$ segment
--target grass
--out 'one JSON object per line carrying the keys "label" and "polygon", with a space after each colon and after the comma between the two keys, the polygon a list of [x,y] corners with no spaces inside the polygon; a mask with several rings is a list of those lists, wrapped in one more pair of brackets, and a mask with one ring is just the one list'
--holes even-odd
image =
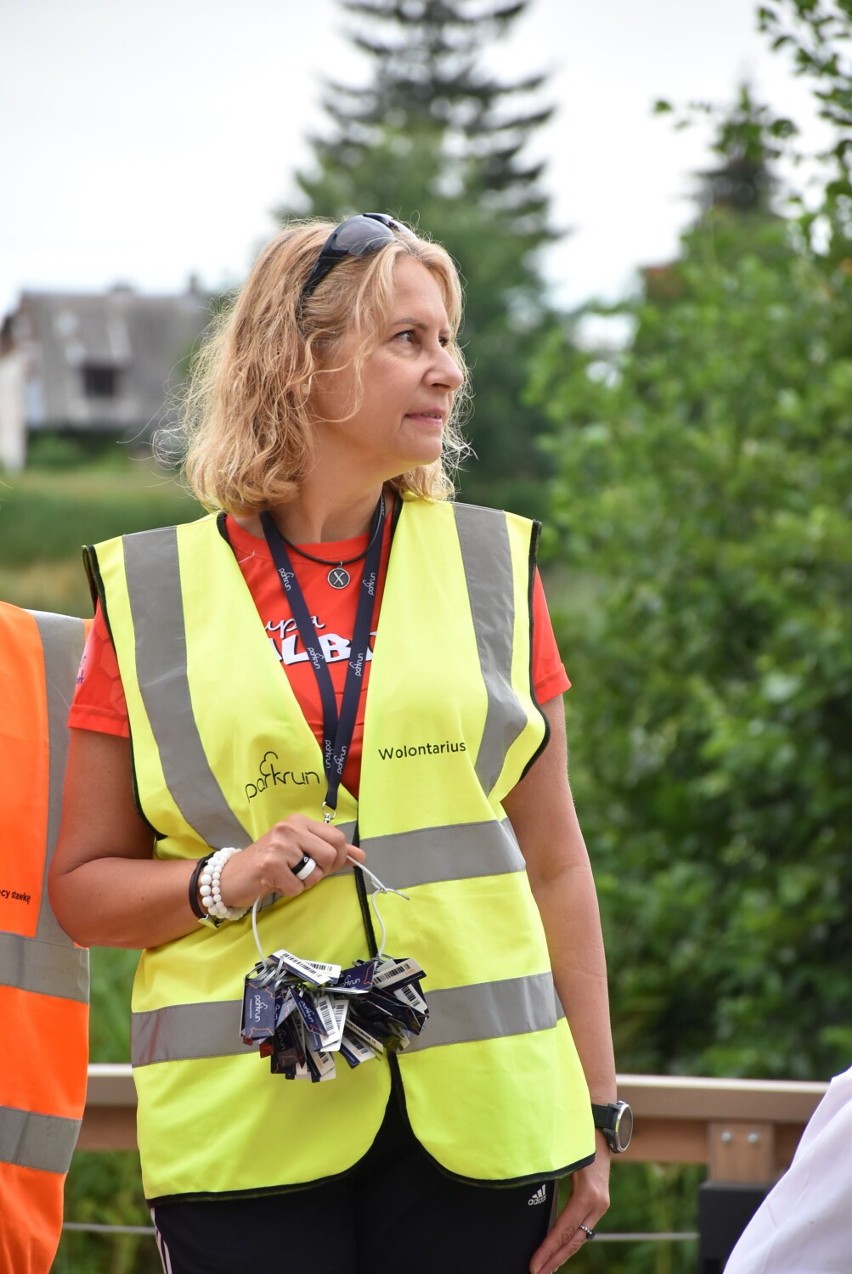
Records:
{"label": "grass", "polygon": [[91,614],[91,600],[80,557],[81,546],[126,533],[192,520],[204,512],[175,479],[148,461],[126,458],[120,466],[93,465],[65,470],[34,469],[0,478],[0,598],[23,607],[75,614]]}

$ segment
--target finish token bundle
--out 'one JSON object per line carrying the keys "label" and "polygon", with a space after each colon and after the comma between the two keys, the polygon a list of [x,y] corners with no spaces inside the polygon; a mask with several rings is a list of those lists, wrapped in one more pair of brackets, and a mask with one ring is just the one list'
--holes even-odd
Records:
{"label": "finish token bundle", "polygon": [[336,1077],[335,1053],[341,1054],[351,1069],[388,1051],[397,1052],[407,1048],[413,1035],[419,1035],[430,1013],[419,984],[426,975],[416,960],[379,955],[345,969],[339,965],[305,960],[281,949],[255,965],[245,979],[241,1036],[245,1046],[259,1045],[260,1056],[269,1057],[271,1071],[288,1079],[306,1079],[316,1083]]}

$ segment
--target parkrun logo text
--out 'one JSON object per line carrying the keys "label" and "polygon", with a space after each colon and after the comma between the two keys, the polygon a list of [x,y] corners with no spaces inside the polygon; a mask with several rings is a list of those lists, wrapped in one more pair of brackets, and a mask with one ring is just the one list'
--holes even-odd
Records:
{"label": "parkrun logo text", "polygon": [[245,785],[246,794],[249,800],[253,799],[259,794],[276,785],[285,786],[289,783],[298,786],[321,783],[320,775],[313,771],[296,772],[292,770],[279,771],[273,763],[279,759],[276,751],[268,750],[264,754],[259,765],[258,775],[255,780]]}
{"label": "parkrun logo text", "polygon": [[462,741],[454,742],[448,740],[440,743],[428,743],[413,745],[404,745],[400,747],[378,747],[379,757],[384,760],[403,759],[427,755],[430,756],[451,753],[462,753],[466,751],[466,743]]}

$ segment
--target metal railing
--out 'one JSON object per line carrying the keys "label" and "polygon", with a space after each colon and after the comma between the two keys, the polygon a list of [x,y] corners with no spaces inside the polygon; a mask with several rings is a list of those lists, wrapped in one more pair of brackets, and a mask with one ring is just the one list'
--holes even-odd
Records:
{"label": "metal railing", "polygon": [[[709,1181],[771,1184],[788,1166],[805,1125],[827,1089],[827,1083],[812,1082],[721,1079],[623,1074],[618,1077],[618,1094],[632,1105],[636,1122],[631,1148],[614,1163],[706,1164]],[[89,1068],[88,1098],[77,1148],[98,1152],[136,1149],[136,1097],[129,1064],[92,1064]],[[696,1232],[599,1235],[605,1242],[682,1241],[698,1239]],[[113,1228],[66,1224],[67,1229]],[[129,1227],[138,1234],[145,1228]]]}
{"label": "metal railing", "polygon": [[[633,1107],[636,1125],[630,1151],[619,1162],[706,1164],[710,1180],[773,1182],[789,1163],[804,1127],[826,1090],[828,1084],[815,1082],[721,1079],[623,1074],[618,1079],[619,1095]],[[87,1102],[78,1144],[79,1149],[100,1151],[136,1149],[136,1097],[129,1064],[91,1064]]]}

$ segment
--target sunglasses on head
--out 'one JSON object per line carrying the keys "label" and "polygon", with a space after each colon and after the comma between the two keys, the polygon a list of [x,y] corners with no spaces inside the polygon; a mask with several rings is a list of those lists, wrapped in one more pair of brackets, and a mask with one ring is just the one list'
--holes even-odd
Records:
{"label": "sunglasses on head", "polygon": [[393,240],[395,231],[410,235],[410,231],[398,221],[383,213],[363,213],[348,218],[335,227],[324,243],[300,296],[300,307],[340,261],[348,257],[358,258],[370,255]]}

